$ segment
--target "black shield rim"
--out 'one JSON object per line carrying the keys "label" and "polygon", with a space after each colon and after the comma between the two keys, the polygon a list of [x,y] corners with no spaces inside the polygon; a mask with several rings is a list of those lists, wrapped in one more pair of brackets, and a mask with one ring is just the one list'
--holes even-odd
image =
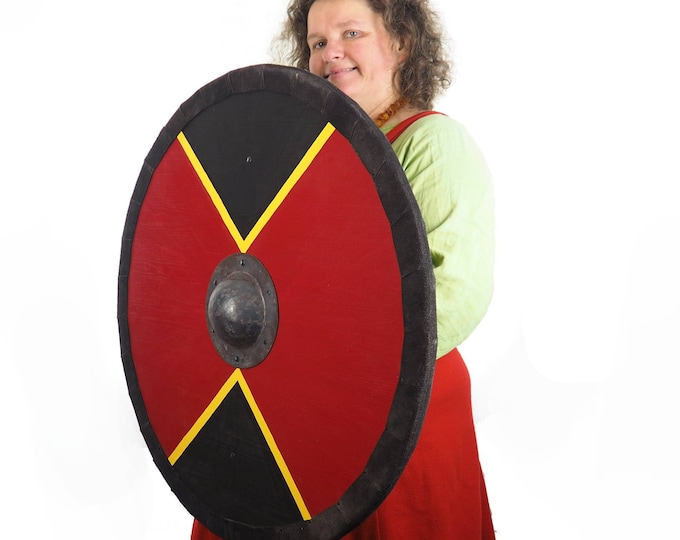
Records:
{"label": "black shield rim", "polygon": [[[415,447],[428,404],[436,357],[435,283],[424,222],[403,170],[385,136],[357,104],[324,80],[305,71],[285,66],[263,64],[234,70],[208,83],[182,104],[161,132],[145,159],[131,198],[123,232],[118,280],[118,318],[121,355],[129,393],[143,436],[156,465],[179,500],[194,517],[216,534],[233,538],[260,538],[331,539],[341,537],[364,521],[380,504],[395,485]],[[384,432],[374,449],[363,475],[354,482],[335,505],[304,521],[277,526],[253,526],[233,521],[205,505],[181,482],[169,462],[151,426],[141,394],[131,351],[128,317],[128,281],[132,246],[140,210],[153,173],[173,141],[189,122],[208,107],[233,95],[262,90],[283,94],[299,100],[318,111],[347,139],[372,177],[390,225],[402,281],[404,332],[400,378]]]}

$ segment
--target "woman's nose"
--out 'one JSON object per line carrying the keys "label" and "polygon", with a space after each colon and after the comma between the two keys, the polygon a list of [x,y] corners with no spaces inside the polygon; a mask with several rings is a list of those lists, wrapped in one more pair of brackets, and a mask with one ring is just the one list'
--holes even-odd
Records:
{"label": "woman's nose", "polygon": [[323,53],[323,57],[325,61],[331,61],[339,59],[343,57],[344,51],[341,43],[336,40],[329,40],[324,48]]}

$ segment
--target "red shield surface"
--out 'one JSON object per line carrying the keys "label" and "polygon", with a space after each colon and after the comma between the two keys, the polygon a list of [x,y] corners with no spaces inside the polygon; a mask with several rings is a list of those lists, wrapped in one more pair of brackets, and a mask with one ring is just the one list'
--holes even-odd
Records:
{"label": "red shield surface", "polygon": [[227,538],[338,538],[356,526],[379,505],[396,481],[414,447],[428,401],[436,349],[433,276],[422,219],[401,168],[386,138],[353,102],[323,80],[293,68],[264,65],[236,70],[210,83],[183,104],[164,129],[148,155],[133,194],[124,231],[119,277],[119,324],[125,377],[142,432],[159,470],[185,507],[213,532]]}

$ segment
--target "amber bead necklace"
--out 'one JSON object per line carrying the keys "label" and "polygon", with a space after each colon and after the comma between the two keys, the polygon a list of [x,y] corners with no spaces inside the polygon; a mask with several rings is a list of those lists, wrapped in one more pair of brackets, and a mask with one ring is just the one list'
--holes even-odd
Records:
{"label": "amber bead necklace", "polygon": [[386,110],[377,116],[374,120],[378,127],[381,127],[403,107],[410,101],[404,98],[400,98],[389,106]]}

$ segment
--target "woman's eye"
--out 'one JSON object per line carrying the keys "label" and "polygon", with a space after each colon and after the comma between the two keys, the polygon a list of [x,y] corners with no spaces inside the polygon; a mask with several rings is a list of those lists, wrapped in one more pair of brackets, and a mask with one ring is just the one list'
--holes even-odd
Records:
{"label": "woman's eye", "polygon": [[314,43],[313,42],[312,49],[318,49],[322,48],[325,44],[325,42],[323,41],[319,41]]}
{"label": "woman's eye", "polygon": [[356,37],[360,34],[359,33],[358,31],[350,30],[351,31],[347,31],[346,36],[352,38]]}

